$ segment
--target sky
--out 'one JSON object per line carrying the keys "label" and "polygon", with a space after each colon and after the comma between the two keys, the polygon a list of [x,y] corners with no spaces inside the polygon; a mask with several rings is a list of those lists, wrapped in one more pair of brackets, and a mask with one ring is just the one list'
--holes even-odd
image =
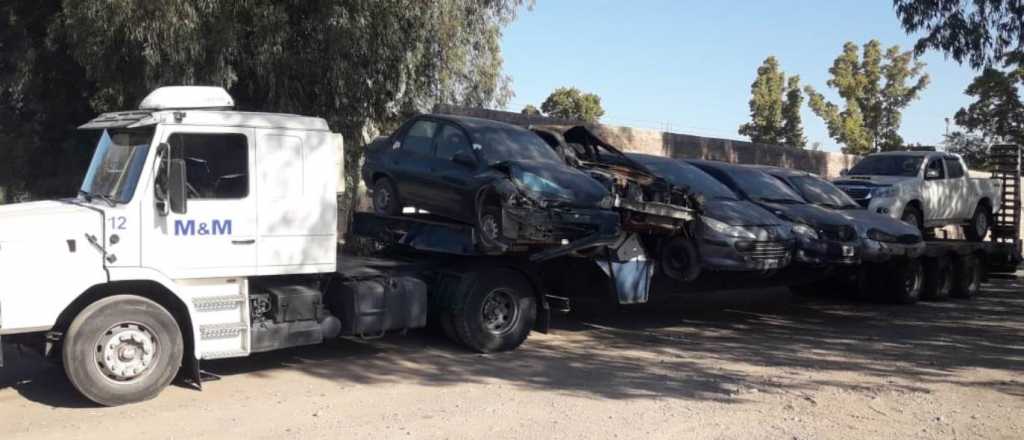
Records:
{"label": "sky", "polygon": [[[731,139],[747,139],[737,133],[738,126],[749,120],[750,86],[763,59],[774,54],[787,75],[800,75],[802,85],[810,84],[835,103],[842,104],[834,90],[827,88],[828,70],[847,40],[861,45],[876,38],[886,47],[897,45],[909,51],[917,39],[904,33],[889,0],[672,1],[668,0],[537,0],[532,10],[522,10],[516,20],[505,29],[502,48],[506,73],[512,77],[515,95],[506,108],[517,112],[529,103],[538,107],[557,86],[573,86],[600,96],[606,113],[601,122]],[[939,144],[946,129],[946,120],[971,101],[962,92],[977,73],[935,51],[921,56],[932,83],[905,109],[900,133],[907,143]],[[805,100],[802,116],[808,143],[820,142],[822,150],[839,151],[839,146],[828,135],[825,123],[808,108]]]}

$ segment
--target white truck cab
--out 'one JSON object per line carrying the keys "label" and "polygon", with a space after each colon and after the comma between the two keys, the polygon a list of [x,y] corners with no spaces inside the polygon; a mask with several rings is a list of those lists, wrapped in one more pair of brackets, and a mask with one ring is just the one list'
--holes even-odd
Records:
{"label": "white truck cab", "polygon": [[[117,404],[152,397],[173,377],[178,368],[158,368],[159,364],[180,362],[182,358],[208,359],[246,355],[251,351],[248,279],[258,276],[309,274],[335,272],[337,260],[336,197],[340,184],[342,137],[330,130],[324,119],[291,115],[232,111],[233,100],[223,89],[212,87],[163,87],[146,96],[137,111],[102,114],[80,128],[98,131],[98,145],[77,198],[0,206],[0,336],[45,332],[63,358],[70,379],[86,396],[100,403]],[[94,356],[99,368],[80,365],[80,356]],[[181,334],[171,326],[180,322]]]}
{"label": "white truck cab", "polygon": [[972,178],[963,160],[959,155],[931,150],[915,150],[878,153],[866,156],[834,183],[860,204],[871,211],[888,215],[915,225],[922,229],[952,225],[963,225],[965,233],[970,240],[979,241],[984,239],[992,223],[993,214],[999,210],[1001,188],[997,180]]}

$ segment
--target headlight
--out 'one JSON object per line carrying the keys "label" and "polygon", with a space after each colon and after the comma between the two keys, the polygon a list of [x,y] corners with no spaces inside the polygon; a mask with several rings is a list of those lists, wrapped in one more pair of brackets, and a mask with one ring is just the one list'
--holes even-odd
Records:
{"label": "headlight", "polygon": [[814,240],[819,239],[819,235],[815,229],[807,225],[801,224],[795,224],[792,229],[795,234],[807,238]]}
{"label": "headlight", "polygon": [[895,197],[899,192],[898,187],[892,186],[876,187],[872,192],[872,196],[878,198],[884,198]]}
{"label": "headlight", "polygon": [[895,236],[884,232],[877,229],[870,229],[867,233],[867,237],[872,240],[883,242],[897,242],[898,238]]}
{"label": "headlight", "polygon": [[758,238],[756,232],[750,228],[730,225],[721,221],[705,216],[701,216],[701,220],[703,224],[713,231],[719,234],[731,237],[742,238],[753,240],[757,240]]}

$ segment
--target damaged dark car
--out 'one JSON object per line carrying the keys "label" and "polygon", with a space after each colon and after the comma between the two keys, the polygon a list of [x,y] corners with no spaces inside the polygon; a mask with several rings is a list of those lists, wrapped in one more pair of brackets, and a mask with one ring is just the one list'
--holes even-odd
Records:
{"label": "damaged dark car", "polygon": [[368,147],[361,177],[372,191],[372,202],[375,213],[386,216],[399,216],[407,206],[426,211],[434,216],[473,226],[477,230],[481,251],[491,253],[525,250],[546,246],[558,246],[558,253],[568,253],[609,244],[620,237],[620,218],[611,208],[614,201],[606,187],[585,173],[569,166],[541,139],[529,130],[499,122],[468,117],[441,115],[420,115],[406,122],[391,136],[380,138]]}

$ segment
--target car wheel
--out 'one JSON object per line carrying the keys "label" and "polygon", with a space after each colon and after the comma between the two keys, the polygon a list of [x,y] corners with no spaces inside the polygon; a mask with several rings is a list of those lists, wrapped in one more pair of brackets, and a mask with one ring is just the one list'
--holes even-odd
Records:
{"label": "car wheel", "polygon": [[673,238],[667,243],[662,246],[659,261],[659,265],[663,273],[672,279],[683,282],[690,282],[695,280],[699,276],[701,271],[697,249],[692,240],[682,236],[678,236]]}
{"label": "car wheel", "polygon": [[105,406],[114,406],[145,401],[158,395],[175,377],[182,363],[184,345],[181,332],[173,316],[160,305],[148,299],[132,295],[118,295],[99,300],[85,308],[72,322],[63,341],[63,364],[68,377],[77,390],[90,400]]}
{"label": "car wheel", "polygon": [[509,270],[497,270],[477,275],[467,289],[457,296],[453,316],[453,323],[459,340],[471,349],[483,353],[510,351],[520,346],[527,338],[535,323],[537,311],[536,299],[529,283],[519,274]]}
{"label": "car wheel", "polygon": [[494,253],[501,252],[508,247],[504,243],[504,235],[501,209],[493,206],[485,206],[480,208],[477,218],[477,230],[479,234],[482,250],[485,252]]}
{"label": "car wheel", "polygon": [[390,178],[383,177],[376,180],[374,184],[372,197],[374,212],[380,215],[395,216],[400,215],[402,211],[402,207],[396,186]]}
{"label": "car wheel", "polygon": [[985,205],[979,204],[976,209],[969,223],[965,228],[965,234],[969,241],[982,242],[988,233],[991,215]]}
{"label": "car wheel", "polygon": [[920,231],[924,232],[923,221],[923,216],[921,212],[917,207],[909,206],[904,209],[901,219],[903,222],[911,225],[917,227]]}

